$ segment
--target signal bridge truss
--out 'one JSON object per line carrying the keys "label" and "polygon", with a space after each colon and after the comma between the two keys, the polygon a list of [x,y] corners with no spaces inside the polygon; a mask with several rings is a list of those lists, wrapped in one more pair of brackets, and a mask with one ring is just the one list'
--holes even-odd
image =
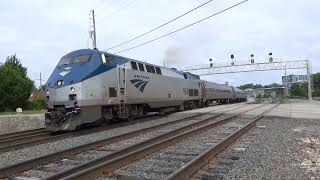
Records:
{"label": "signal bridge truss", "polygon": [[[187,68],[183,71],[188,72],[202,76],[206,75],[223,74],[232,73],[249,72],[264,71],[283,70],[285,71],[285,75],[288,69],[305,69],[308,77],[308,92],[309,100],[312,100],[311,77],[311,65],[310,60],[305,60],[283,61],[279,61],[273,60],[270,62],[262,62],[242,63],[237,63],[226,65],[219,64],[221,65],[211,63],[206,65],[194,66],[190,68]],[[286,90],[287,92],[288,87],[288,83],[285,83]]]}

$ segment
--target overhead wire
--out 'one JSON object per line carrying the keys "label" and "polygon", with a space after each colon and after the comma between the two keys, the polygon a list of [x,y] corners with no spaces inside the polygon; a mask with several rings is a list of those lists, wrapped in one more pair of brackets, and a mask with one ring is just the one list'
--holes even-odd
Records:
{"label": "overhead wire", "polygon": [[176,33],[180,31],[195,25],[203,21],[218,15],[223,13],[227,11],[243,4],[250,0],[245,0],[231,6],[220,11],[211,15],[199,20],[193,23],[183,27],[176,30],[163,35],[148,41],[144,42],[140,44],[123,50],[113,53],[114,54],[118,54],[134,49],[145,45],[153,42],[168,36]]}
{"label": "overhead wire", "polygon": [[123,42],[113,46],[106,49],[105,51],[108,50],[116,48],[129,43],[142,37],[163,27],[179,19],[196,10],[208,4],[214,0],[210,0],[184,13],[173,19],[158,26],[157,27],[150,30],[129,40]]}
{"label": "overhead wire", "polygon": [[[111,5],[116,1],[118,0],[106,0],[99,5],[101,6],[95,9],[97,11],[99,11],[102,10],[100,11],[104,10],[110,3]],[[109,1],[111,2],[108,2]]]}
{"label": "overhead wire", "polygon": [[103,16],[100,18],[99,18],[97,23],[101,22],[101,20],[107,17],[115,14],[127,8],[131,5],[137,1],[138,0],[133,0],[121,6],[112,12]]}

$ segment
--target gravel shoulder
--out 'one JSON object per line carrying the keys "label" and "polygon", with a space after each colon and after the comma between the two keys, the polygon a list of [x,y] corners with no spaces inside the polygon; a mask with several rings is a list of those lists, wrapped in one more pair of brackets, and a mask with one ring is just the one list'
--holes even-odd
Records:
{"label": "gravel shoulder", "polygon": [[19,115],[1,115],[0,118],[0,135],[3,134],[11,133],[15,132],[28,130],[42,128],[44,127],[44,114],[31,114],[29,115],[23,114]]}

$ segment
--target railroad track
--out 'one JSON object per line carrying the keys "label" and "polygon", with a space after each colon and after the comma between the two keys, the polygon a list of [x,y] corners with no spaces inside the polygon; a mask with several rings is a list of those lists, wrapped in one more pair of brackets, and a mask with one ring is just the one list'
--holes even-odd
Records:
{"label": "railroad track", "polygon": [[41,128],[37,129],[29,130],[17,132],[5,134],[0,135],[0,141],[5,140],[9,140],[7,139],[22,137],[30,135],[39,133],[46,132],[46,129],[44,128]]}
{"label": "railroad track", "polygon": [[[24,148],[41,144],[55,141],[67,138],[80,136],[107,130],[119,127],[127,126],[132,124],[139,123],[155,119],[149,119],[157,116],[160,118],[167,115],[161,115],[157,114],[157,115],[149,115],[142,118],[136,119],[132,121],[110,124],[106,126],[100,127],[93,127],[86,129],[71,132],[59,133],[54,134],[48,131],[44,128],[18,132],[14,133],[6,134],[0,136],[0,152],[6,152]],[[243,104],[235,104],[235,106],[241,105]]]}
{"label": "railroad track", "polygon": [[[0,169],[0,178],[9,177],[18,177],[22,178],[29,177],[34,177],[52,179],[61,179],[72,176],[80,171],[87,170],[88,167],[94,167],[99,164],[111,161],[128,154],[138,151],[147,147],[152,147],[156,144],[176,136],[201,128],[208,126],[215,126],[230,120],[241,115],[241,113],[230,115],[226,115],[222,113],[217,114],[207,113],[195,115],[187,118],[182,118],[177,120],[171,121],[147,128],[120,135],[70,149],[34,159],[33,159]],[[260,108],[265,105],[260,105],[243,111],[242,113],[254,110]],[[234,106],[234,107],[225,111],[230,111],[241,108],[248,108],[248,106],[238,107],[240,106]],[[112,166],[116,168],[120,166]],[[140,156],[134,156],[139,158]]]}
{"label": "railroad track", "polygon": [[18,132],[14,133],[6,134],[0,136],[0,152],[6,152],[24,148],[41,144],[56,141],[62,139],[84,135],[98,132],[120,127],[127,126],[139,122],[139,123],[155,119],[149,119],[157,116],[160,118],[167,115],[162,115],[156,114],[158,115],[150,115],[131,121],[127,122],[115,123],[106,125],[108,126],[98,127],[89,127],[88,129],[84,129],[76,131],[60,133],[52,133],[43,128],[31,130]]}

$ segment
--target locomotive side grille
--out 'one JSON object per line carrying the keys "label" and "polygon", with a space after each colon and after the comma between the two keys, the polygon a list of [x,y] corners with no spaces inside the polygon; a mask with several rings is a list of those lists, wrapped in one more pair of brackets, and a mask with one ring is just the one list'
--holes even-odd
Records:
{"label": "locomotive side grille", "polygon": [[76,100],[76,94],[70,94],[69,96],[69,100]]}
{"label": "locomotive side grille", "polygon": [[117,92],[115,88],[113,87],[109,87],[109,96],[112,97],[117,97]]}

